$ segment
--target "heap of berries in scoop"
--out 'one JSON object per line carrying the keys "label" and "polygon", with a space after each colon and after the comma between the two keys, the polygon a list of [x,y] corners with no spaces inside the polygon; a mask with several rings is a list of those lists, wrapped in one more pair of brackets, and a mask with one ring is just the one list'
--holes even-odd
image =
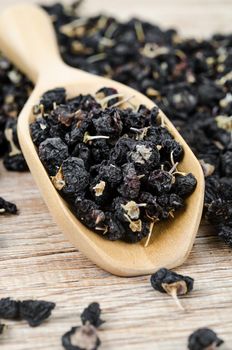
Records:
{"label": "heap of berries in scoop", "polygon": [[[148,244],[152,230],[156,222],[174,217],[174,213],[184,207],[185,198],[192,193],[196,185],[196,180],[193,175],[179,172],[178,165],[184,155],[182,146],[176,141],[166,127],[158,107],[154,106],[151,110],[143,105],[135,108],[129,99],[114,89],[103,87],[94,96],[88,95],[79,95],[71,99],[67,99],[65,89],[59,88],[47,92],[42,96],[38,105],[34,106],[35,121],[31,125],[31,134],[33,142],[37,146],[39,156],[56,188],[69,204],[71,208],[82,223],[99,234],[110,240],[121,240],[132,243],[138,242],[147,236],[145,245]],[[129,106],[123,109],[118,107],[123,106]]]}

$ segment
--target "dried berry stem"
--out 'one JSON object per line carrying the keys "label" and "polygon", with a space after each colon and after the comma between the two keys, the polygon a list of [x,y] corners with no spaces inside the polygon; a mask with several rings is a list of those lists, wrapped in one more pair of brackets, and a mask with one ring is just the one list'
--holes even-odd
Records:
{"label": "dried berry stem", "polygon": [[124,96],[125,95],[119,93],[117,94],[113,94],[109,96],[107,96],[101,99],[102,98],[98,98],[97,93],[96,96],[97,102],[99,102],[103,108],[105,107],[110,100],[117,98],[123,98]]}
{"label": "dried berry stem", "polygon": [[111,107],[117,107],[123,104],[128,102],[136,96],[133,96],[135,95],[131,96],[121,100],[122,101],[119,101],[112,105]]}
{"label": "dried berry stem", "polygon": [[100,53],[95,55],[90,56],[87,58],[87,62],[91,64],[105,59],[106,58],[106,54],[104,53]]}
{"label": "dried berry stem", "polygon": [[169,293],[170,297],[171,295],[174,300],[176,304],[179,308],[181,310],[185,311],[185,309],[181,303],[177,295],[177,291],[176,288],[172,288],[170,292]]}
{"label": "dried berry stem", "polygon": [[152,233],[154,226],[154,225],[156,221],[152,221],[150,224],[149,233],[144,246],[146,248],[148,245],[150,241]]}
{"label": "dried berry stem", "polygon": [[172,168],[168,171],[170,175],[171,174],[172,175],[177,168],[177,165],[180,163],[177,162],[173,164]]}
{"label": "dried berry stem", "polygon": [[111,137],[102,135],[93,136],[89,135],[87,131],[84,135],[83,141],[84,143],[88,143],[90,141],[97,139],[108,139]]}
{"label": "dried berry stem", "polygon": [[140,21],[136,21],[134,27],[135,25],[135,30],[137,38],[139,42],[144,42],[145,40],[145,36],[142,24]]}
{"label": "dried berry stem", "polygon": [[173,151],[171,151],[170,156],[171,163],[174,167],[175,163],[173,153]]}

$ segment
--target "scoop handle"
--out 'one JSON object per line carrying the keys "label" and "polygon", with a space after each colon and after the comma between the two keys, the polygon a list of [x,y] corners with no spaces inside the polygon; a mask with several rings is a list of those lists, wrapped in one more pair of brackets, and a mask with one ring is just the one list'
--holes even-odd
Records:
{"label": "scoop handle", "polygon": [[0,17],[0,49],[5,55],[10,60],[35,83],[40,75],[40,74],[44,74],[58,65],[63,64],[60,56],[55,32],[50,19],[46,12],[38,6],[31,4],[18,4],[4,10]]}

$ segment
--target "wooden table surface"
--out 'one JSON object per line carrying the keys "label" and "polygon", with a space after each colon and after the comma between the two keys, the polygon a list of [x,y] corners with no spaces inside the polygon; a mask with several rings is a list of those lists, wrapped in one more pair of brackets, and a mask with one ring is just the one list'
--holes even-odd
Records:
{"label": "wooden table surface", "polygon": [[[9,327],[0,340],[1,350],[62,350],[60,336],[71,327],[80,324],[79,315],[83,308],[92,301],[99,301],[103,311],[102,317],[106,322],[98,332],[102,342],[101,349],[124,350],[136,349],[141,350],[185,350],[188,335],[198,327],[211,326],[226,342],[224,349],[232,349],[232,280],[231,275],[232,251],[215,237],[212,229],[202,224],[193,249],[186,263],[175,271],[195,277],[195,287],[193,292],[181,300],[188,311],[179,311],[170,297],[157,293],[150,287],[149,276],[130,278],[122,278],[111,275],[97,267],[67,241],[51,217],[40,195],[30,174],[8,173],[0,166],[0,195],[17,203],[21,213],[14,217],[0,217],[0,297],[29,298],[36,298],[54,301],[58,304],[50,320],[36,328],[30,328],[23,322],[6,321]],[[81,13],[94,13],[100,8],[124,18],[130,15],[140,15],[166,27],[170,25],[178,27],[183,34],[206,36],[215,31],[232,32],[232,1],[200,0],[156,0],[120,0],[116,2],[87,0]],[[1,0],[0,10],[6,3],[19,2],[15,0]]]}

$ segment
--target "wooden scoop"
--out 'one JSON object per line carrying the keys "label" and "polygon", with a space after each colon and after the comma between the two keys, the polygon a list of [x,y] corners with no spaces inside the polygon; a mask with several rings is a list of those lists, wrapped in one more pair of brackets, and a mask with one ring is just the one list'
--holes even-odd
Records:
{"label": "wooden scoop", "polygon": [[120,83],[72,68],[63,63],[60,57],[54,31],[49,16],[41,9],[34,5],[21,4],[7,9],[0,17],[0,48],[7,57],[35,83],[35,88],[19,116],[18,123],[18,136],[22,150],[32,174],[49,209],[57,223],[70,241],[90,259],[102,268],[114,274],[124,276],[132,276],[152,273],[161,267],[173,268],[183,263],[191,250],[199,225],[202,212],[204,192],[204,178],[200,164],[188,146],[170,121],[163,115],[165,123],[175,138],[184,148],[185,156],[179,167],[181,171],[193,173],[197,179],[197,186],[194,192],[187,200],[187,205],[184,211],[176,215],[174,219],[155,224],[149,244],[146,248],[144,241],[134,244],[130,244],[119,241],[109,241],[101,237],[87,228],[73,215],[68,206],[53,186],[49,177],[38,156],[30,135],[29,124],[33,121],[32,106],[38,102],[41,95],[47,90],[58,87],[65,87],[69,97],[88,93],[93,94],[103,86],[113,87],[125,96],[134,96],[133,101],[135,105],[143,104],[150,108],[154,106],[153,102],[140,93]]}

